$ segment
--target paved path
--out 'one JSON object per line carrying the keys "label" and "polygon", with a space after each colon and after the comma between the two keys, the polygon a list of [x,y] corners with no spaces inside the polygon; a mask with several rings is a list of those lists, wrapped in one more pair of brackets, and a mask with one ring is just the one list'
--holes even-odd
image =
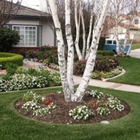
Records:
{"label": "paved path", "polygon": [[[118,83],[103,81],[91,79],[89,83],[89,85],[99,87],[112,89],[125,91],[134,92],[140,93],[140,86],[131,85]],[[43,65],[43,64],[31,61],[24,60],[24,67],[28,67],[32,68]],[[140,58],[140,49],[136,49],[138,50],[133,50],[130,52],[130,56],[133,57]],[[81,77],[75,76],[74,77],[74,82],[75,84],[79,84],[81,80]]]}
{"label": "paved path", "polygon": [[[91,79],[89,83],[89,85],[103,88],[107,88],[112,89],[125,91],[134,92],[140,93],[140,86],[131,85],[118,83],[104,81]],[[79,84],[80,80],[81,82],[81,77],[75,76],[74,77],[74,82],[75,84]]]}
{"label": "paved path", "polygon": [[135,49],[137,50],[132,50],[130,51],[130,55],[131,57],[140,58],[140,49]]}

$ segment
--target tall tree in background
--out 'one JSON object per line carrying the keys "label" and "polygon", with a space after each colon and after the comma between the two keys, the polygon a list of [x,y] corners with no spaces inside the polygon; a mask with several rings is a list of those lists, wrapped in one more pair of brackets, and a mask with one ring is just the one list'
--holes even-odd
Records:
{"label": "tall tree in background", "polygon": [[15,2],[14,4],[14,0],[8,0],[10,1],[4,0],[0,0],[0,30],[2,26],[3,28],[3,24],[4,25],[12,19],[17,13],[20,7],[21,3],[22,0],[17,0],[16,4]]}
{"label": "tall tree in background", "polygon": [[[140,1],[138,0],[111,0],[110,11],[110,15],[111,19],[114,23],[112,24],[114,36],[115,40],[116,38],[117,48],[117,54],[124,54],[124,51],[128,37],[127,37],[129,33],[130,27],[131,26],[133,21],[135,17],[136,11],[139,5]],[[119,27],[120,25],[124,26],[125,30],[124,35],[124,37],[119,37],[120,33],[119,35]],[[123,45],[120,45],[119,40],[120,39],[124,39],[124,41]]]}
{"label": "tall tree in background", "polygon": [[[74,46],[74,42],[72,37],[71,24],[71,20],[70,15],[71,11],[70,4],[71,1],[69,0],[65,0],[65,32],[68,48],[67,56],[68,56],[67,60],[66,62],[65,51],[65,47],[66,47],[64,42],[62,30],[60,22],[58,16],[57,10],[57,6],[55,2],[55,0],[48,0],[52,14],[53,19],[55,27],[57,37],[58,49],[58,57],[59,67],[62,85],[65,99],[65,101],[69,102],[72,101],[80,102],[82,99],[85,93],[85,91],[87,87],[90,80],[90,77],[94,68],[96,56],[99,40],[103,26],[104,21],[106,16],[108,7],[109,7],[110,1],[111,0],[95,0],[96,4],[95,9],[94,9],[97,14],[96,15],[96,21],[93,28],[92,29],[92,38],[88,57],[85,70],[81,81],[75,93],[75,90],[74,92],[73,75],[73,68],[74,50],[73,52]],[[78,2],[80,0],[74,0]],[[75,7],[76,6],[77,3],[75,3]],[[76,17],[80,17],[79,15]],[[82,9],[80,8],[79,8],[80,10]],[[74,9],[77,10],[79,10],[78,9]],[[78,6],[76,7],[77,8],[78,8]]]}

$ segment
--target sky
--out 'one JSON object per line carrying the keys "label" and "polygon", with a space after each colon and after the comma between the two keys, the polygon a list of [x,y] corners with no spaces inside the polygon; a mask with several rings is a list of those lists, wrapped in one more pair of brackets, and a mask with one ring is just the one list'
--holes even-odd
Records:
{"label": "sky", "polygon": [[22,3],[23,5],[32,7],[37,8],[39,7],[39,0],[22,0],[23,2]]}
{"label": "sky", "polygon": [[[22,0],[22,5],[24,5],[32,8],[39,9],[39,0]],[[16,2],[18,0],[13,0]]]}

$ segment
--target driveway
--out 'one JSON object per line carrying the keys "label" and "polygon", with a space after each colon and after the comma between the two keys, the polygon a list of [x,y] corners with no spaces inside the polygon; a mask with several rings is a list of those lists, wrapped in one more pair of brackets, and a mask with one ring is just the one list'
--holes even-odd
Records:
{"label": "driveway", "polygon": [[129,55],[132,56],[130,57],[140,58],[140,49],[134,49],[136,50],[131,50]]}

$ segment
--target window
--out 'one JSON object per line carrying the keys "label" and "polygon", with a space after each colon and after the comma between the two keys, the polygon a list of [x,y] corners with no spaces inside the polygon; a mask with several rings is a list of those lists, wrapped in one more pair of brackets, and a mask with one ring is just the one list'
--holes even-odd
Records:
{"label": "window", "polygon": [[116,44],[116,41],[113,41],[113,44]]}
{"label": "window", "polygon": [[112,40],[107,40],[107,44],[112,44]]}
{"label": "window", "polygon": [[139,20],[137,19],[135,19],[135,24],[139,24]]}
{"label": "window", "polygon": [[19,32],[20,38],[20,43],[19,41],[18,46],[23,47],[36,47],[37,45],[37,26],[25,26],[15,25],[11,28]]}

